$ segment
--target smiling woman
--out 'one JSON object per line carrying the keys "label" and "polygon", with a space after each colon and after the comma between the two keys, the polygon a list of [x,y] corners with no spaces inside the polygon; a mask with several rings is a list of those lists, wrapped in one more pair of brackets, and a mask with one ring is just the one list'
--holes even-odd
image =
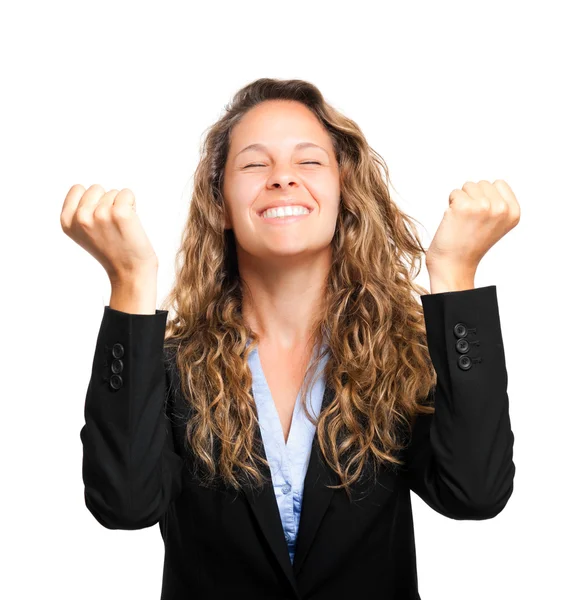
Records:
{"label": "smiling woman", "polygon": [[86,504],[98,521],[110,529],[139,529],[159,522],[166,549],[162,598],[326,599],[374,596],[419,600],[410,490],[438,512],[452,519],[489,519],[501,512],[512,492],[514,471],[504,357],[495,286],[432,295],[414,282],[425,254],[413,221],[390,199],[387,165],[368,144],[358,125],[328,104],[317,87],[306,81],[263,78],[240,89],[205,138],[176,265],[175,285],[156,314],[132,314],[105,306],[86,402],[86,424],[81,431]]}

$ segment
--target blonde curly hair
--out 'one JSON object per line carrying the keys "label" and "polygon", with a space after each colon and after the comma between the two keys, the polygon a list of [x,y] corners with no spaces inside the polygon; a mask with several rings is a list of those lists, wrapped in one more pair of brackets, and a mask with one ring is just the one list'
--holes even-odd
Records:
{"label": "blonde curly hair", "polygon": [[[233,232],[224,228],[223,173],[229,149],[231,131],[247,111],[267,100],[299,101],[311,110],[329,133],[339,165],[341,196],[336,228],[332,243],[332,263],[325,283],[324,306],[316,317],[312,337],[314,344],[325,344],[325,351],[316,354],[306,372],[300,396],[306,416],[316,425],[319,447],[327,463],[340,477],[340,486],[348,491],[367,469],[375,475],[380,464],[403,465],[397,453],[403,449],[416,415],[434,413],[434,406],[423,402],[437,382],[428,350],[422,308],[417,295],[430,293],[413,282],[425,253],[412,218],[402,212],[390,198],[388,169],[383,159],[368,144],[358,125],[328,104],[317,87],[307,81],[259,78],[237,91],[222,117],[207,130],[195,176],[188,215],[175,261],[175,283],[160,307],[168,312],[165,344],[174,349],[181,390],[191,409],[186,425],[186,438],[203,485],[209,485],[217,479],[237,489],[242,485],[261,486],[265,479],[261,467],[268,464],[261,446],[255,444],[255,434],[259,426],[247,356],[261,339],[243,320],[241,308],[245,286],[239,275]],[[333,399],[315,420],[304,402],[313,383],[310,378],[327,352],[329,356],[323,371],[327,386],[334,391]]]}

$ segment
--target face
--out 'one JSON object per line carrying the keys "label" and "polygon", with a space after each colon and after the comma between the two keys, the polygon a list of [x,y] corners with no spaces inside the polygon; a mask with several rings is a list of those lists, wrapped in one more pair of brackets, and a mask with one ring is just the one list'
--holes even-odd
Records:
{"label": "face", "polygon": [[[339,207],[340,189],[338,165],[330,137],[313,113],[301,103],[275,100],[262,103],[250,110],[233,129],[227,161],[225,166],[223,192],[227,215],[224,227],[233,229],[240,261],[242,253],[271,261],[280,260],[329,250],[335,230]],[[304,217],[281,219],[266,219],[260,215],[263,209],[274,203],[308,206],[312,211]],[[245,149],[255,143],[258,147]]]}

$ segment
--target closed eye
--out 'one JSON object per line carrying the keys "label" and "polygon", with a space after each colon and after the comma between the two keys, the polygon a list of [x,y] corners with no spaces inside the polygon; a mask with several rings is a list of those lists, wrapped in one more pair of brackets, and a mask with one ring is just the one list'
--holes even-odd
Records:
{"label": "closed eye", "polygon": [[[250,164],[243,167],[245,169],[249,167],[256,167],[261,166],[265,166],[267,165],[259,164]],[[322,164],[316,161],[306,161],[299,164],[315,164],[319,165]]]}

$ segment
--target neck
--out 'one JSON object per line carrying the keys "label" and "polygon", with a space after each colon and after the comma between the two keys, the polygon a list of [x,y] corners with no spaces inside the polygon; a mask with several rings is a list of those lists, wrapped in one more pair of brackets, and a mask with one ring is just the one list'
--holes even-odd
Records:
{"label": "neck", "polygon": [[325,295],[326,280],[331,263],[329,255],[325,253],[315,257],[297,261],[291,258],[286,258],[278,264],[272,265],[268,262],[264,265],[256,263],[252,260],[239,261],[239,271],[245,286],[242,311],[244,321],[257,333],[265,344],[286,351],[304,347],[309,343],[315,321],[319,315]]}

